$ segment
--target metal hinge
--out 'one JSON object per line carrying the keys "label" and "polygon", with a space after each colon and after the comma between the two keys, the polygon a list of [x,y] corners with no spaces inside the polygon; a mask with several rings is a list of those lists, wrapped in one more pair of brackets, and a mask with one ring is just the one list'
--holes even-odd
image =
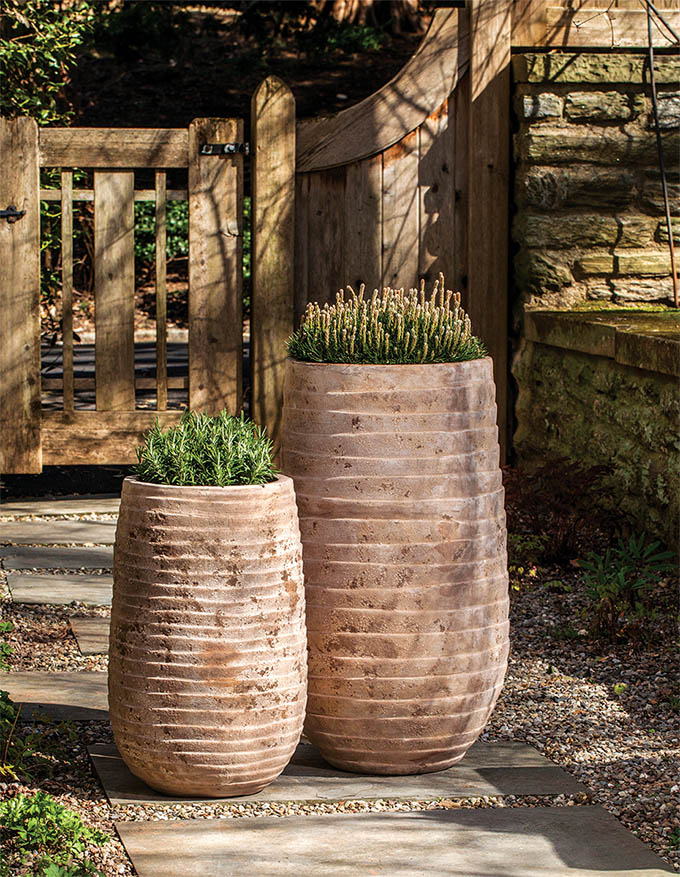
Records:
{"label": "metal hinge", "polygon": [[8,223],[13,223],[15,222],[26,214],[25,210],[18,211],[14,205],[10,205],[5,209],[0,211],[0,218],[6,219]]}
{"label": "metal hinge", "polygon": [[246,142],[233,142],[231,143],[209,143],[203,144],[200,150],[200,155],[214,156],[240,154],[249,155],[250,151],[250,144]]}

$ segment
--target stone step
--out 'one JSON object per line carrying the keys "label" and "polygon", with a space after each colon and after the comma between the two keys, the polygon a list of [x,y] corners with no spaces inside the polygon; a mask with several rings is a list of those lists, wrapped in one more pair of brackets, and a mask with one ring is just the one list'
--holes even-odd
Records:
{"label": "stone step", "polygon": [[0,543],[13,544],[47,545],[64,544],[81,544],[112,545],[115,539],[116,521],[79,521],[58,520],[54,521],[22,521],[0,522]]}
{"label": "stone step", "polygon": [[[407,776],[367,776],[341,771],[327,764],[311,744],[300,744],[293,758],[281,776],[269,786],[255,795],[231,800],[255,800],[271,802],[296,801],[334,801],[350,799],[426,799],[508,795],[555,795],[585,792],[585,788],[570,775],[526,744],[511,741],[495,743],[476,742],[458,765],[441,772]],[[212,800],[208,798],[190,799],[163,795],[153,790],[131,773],[113,745],[103,744],[89,747],[95,769],[111,804],[149,803],[162,804]]]}
{"label": "stone step", "polygon": [[70,619],[70,626],[75,637],[81,654],[85,656],[92,655],[108,654],[110,618],[94,617],[83,617],[75,616]]}
{"label": "stone step", "polygon": [[656,877],[675,872],[600,806],[574,807],[496,808],[250,818],[117,822],[115,826],[139,877],[167,877],[168,873],[198,877],[249,875],[253,877],[320,877],[362,877],[369,874],[387,877],[471,877]]}
{"label": "stone step", "polygon": [[108,720],[108,675],[104,672],[80,671],[60,672],[38,671],[16,671],[7,673],[0,673],[0,689],[8,691],[10,697],[14,702],[23,704],[21,715],[22,719],[44,715],[56,720],[80,721],[85,720]]}
{"label": "stone step", "polygon": [[76,601],[95,606],[112,604],[112,575],[62,574],[41,575],[39,574],[7,573],[7,582],[13,602],[32,604],[69,604]]}
{"label": "stone step", "polygon": [[70,570],[87,569],[112,569],[113,563],[113,549],[109,547],[96,548],[92,547],[61,548],[57,547],[28,547],[17,546],[0,548],[0,556],[4,569],[8,570],[31,569],[66,569]]}
{"label": "stone step", "polygon": [[7,515],[19,516],[26,515],[36,515],[47,516],[67,514],[107,514],[118,513],[120,502],[120,497],[112,494],[104,495],[89,495],[77,496],[26,498],[8,501],[0,503],[0,516]]}

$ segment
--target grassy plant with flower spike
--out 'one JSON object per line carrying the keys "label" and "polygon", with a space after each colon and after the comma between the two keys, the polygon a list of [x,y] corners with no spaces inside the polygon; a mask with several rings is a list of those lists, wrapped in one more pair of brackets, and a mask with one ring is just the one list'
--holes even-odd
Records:
{"label": "grassy plant with flower spike", "polygon": [[446,289],[444,278],[441,274],[428,298],[422,280],[420,291],[385,288],[381,295],[376,289],[369,300],[364,297],[365,288],[362,284],[358,294],[348,286],[350,297],[346,300],[344,288],[338,292],[335,304],[320,307],[317,302],[308,304],[297,330],[288,341],[288,352],[294,359],[311,362],[367,364],[407,364],[455,362],[480,358],[487,354],[482,342],[472,334],[470,321],[460,304],[460,294]]}

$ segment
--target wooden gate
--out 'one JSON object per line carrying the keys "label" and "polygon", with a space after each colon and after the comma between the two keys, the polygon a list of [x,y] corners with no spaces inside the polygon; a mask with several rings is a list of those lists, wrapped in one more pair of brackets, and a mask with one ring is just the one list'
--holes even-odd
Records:
{"label": "wooden gate", "polygon": [[[0,470],[5,473],[40,472],[44,464],[132,463],[139,437],[157,418],[163,426],[177,421],[182,411],[168,409],[168,389],[187,387],[189,407],[200,411],[239,410],[242,396],[242,248],[243,154],[201,154],[205,144],[242,143],[244,128],[242,120],[197,118],[187,129],[132,129],[38,128],[32,119],[0,120],[0,149],[6,169],[0,187],[0,202],[26,212],[16,222],[0,222],[0,262],[3,278],[0,294],[1,455]],[[189,266],[188,377],[167,378],[166,309],[166,205],[168,197],[189,200]],[[62,378],[41,381],[40,319],[40,197],[60,200],[62,241]],[[73,200],[94,201],[94,273],[95,299],[94,378],[74,378],[72,315],[73,271]],[[156,365],[154,378],[135,378],[134,201],[155,201],[156,269]],[[40,168],[60,168],[61,190],[40,191]],[[43,410],[40,390],[59,384],[62,402],[59,410]],[[173,169],[186,169],[186,188],[168,193],[167,172]],[[73,189],[73,169],[93,171],[93,186],[89,189]],[[154,172],[154,189],[135,189],[135,169]],[[155,386],[155,407],[140,410],[136,395]],[[94,388],[94,405],[80,407],[75,390]]]}

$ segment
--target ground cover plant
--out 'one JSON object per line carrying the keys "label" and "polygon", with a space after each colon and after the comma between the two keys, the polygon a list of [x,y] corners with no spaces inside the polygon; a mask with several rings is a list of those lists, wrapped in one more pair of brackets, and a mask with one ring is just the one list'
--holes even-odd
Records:
{"label": "ground cover plant", "polygon": [[420,290],[384,288],[381,295],[376,289],[369,300],[365,298],[363,284],[358,294],[349,286],[349,298],[345,300],[345,290],[340,290],[333,305],[325,304],[322,309],[316,302],[308,304],[297,330],[288,341],[288,352],[294,359],[311,362],[370,364],[405,364],[454,362],[480,358],[486,353],[482,342],[473,335],[470,321],[460,304],[460,294],[445,289],[445,278],[441,274],[430,295],[426,294],[423,280]]}
{"label": "ground cover plant", "polygon": [[158,423],[146,434],[144,444],[137,450],[138,462],[133,471],[140,480],[155,483],[191,486],[195,485],[216,486],[241,485],[263,485],[276,479],[276,473],[272,460],[273,447],[264,430],[243,416],[235,417],[224,411],[216,416],[185,411],[178,425],[162,430]]}

